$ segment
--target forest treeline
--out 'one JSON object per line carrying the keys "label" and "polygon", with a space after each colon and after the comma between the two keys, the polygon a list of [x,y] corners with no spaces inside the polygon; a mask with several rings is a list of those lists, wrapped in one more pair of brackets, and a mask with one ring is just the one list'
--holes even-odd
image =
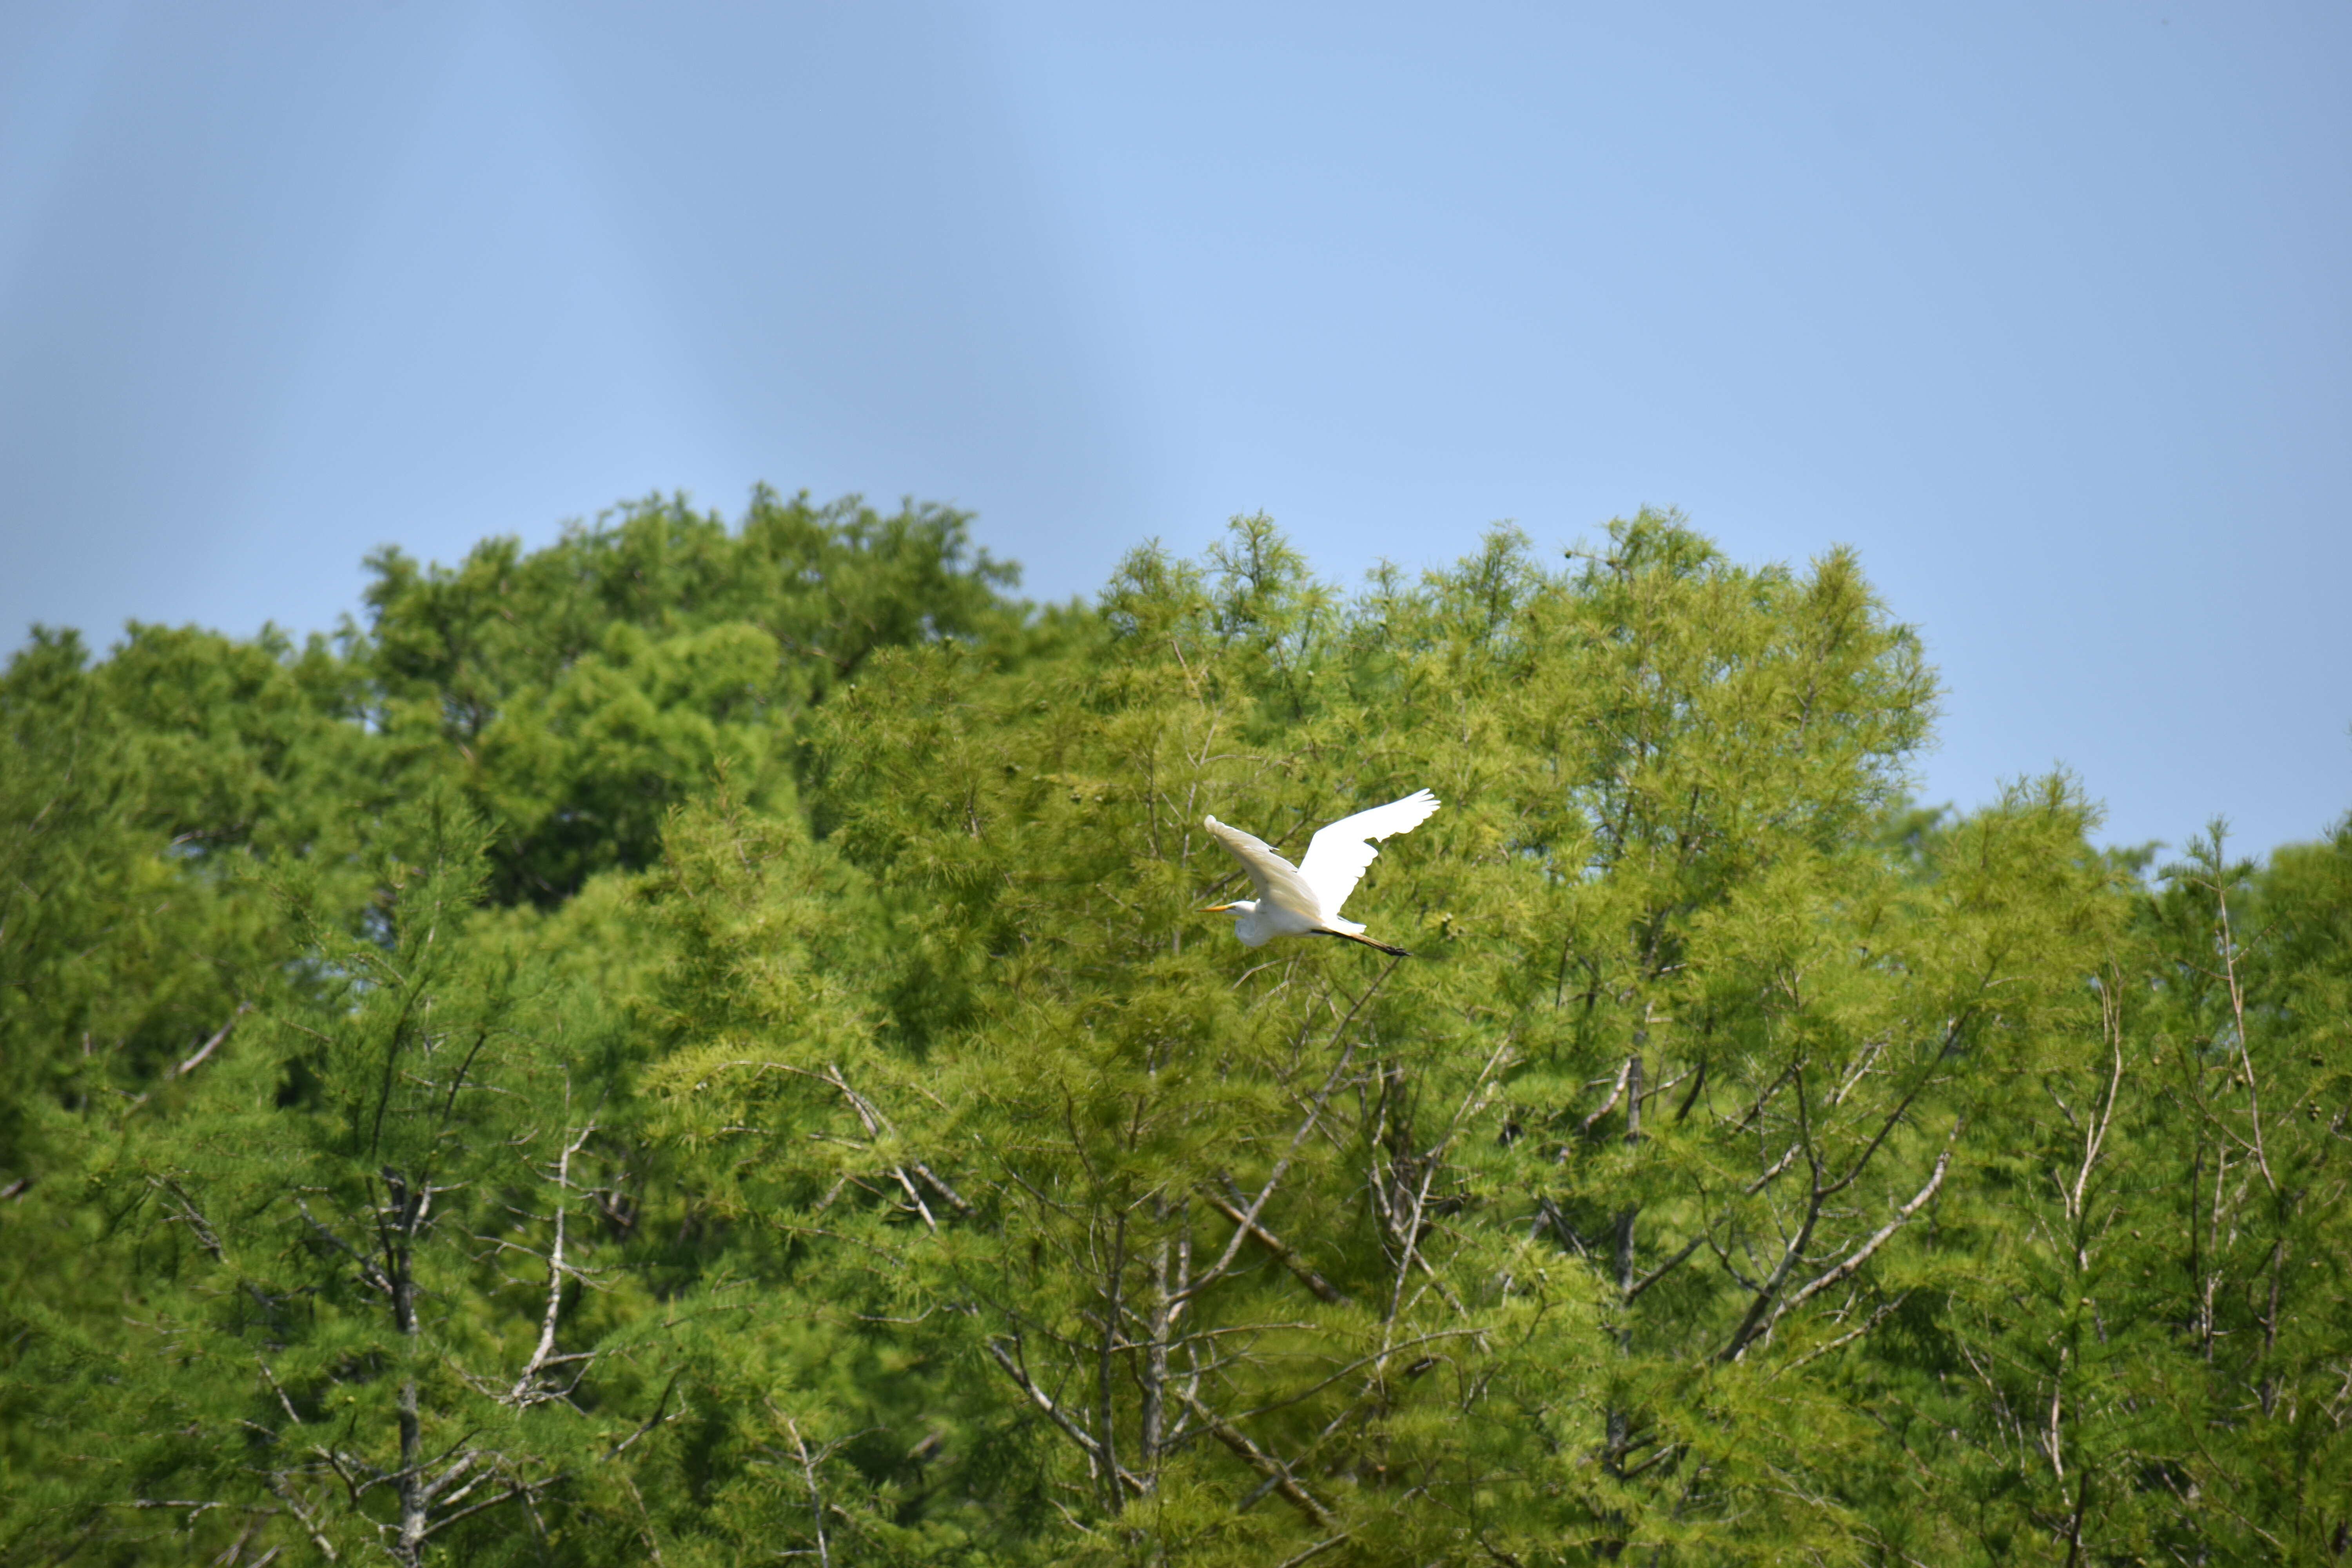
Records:
{"label": "forest treeline", "polygon": [[[68,632],[36,632],[0,680],[0,1562],[28,1563],[1572,1564],[2331,1563],[2352,1561],[2351,827],[2249,863],[2213,828],[2166,854],[2100,851],[2077,784],[2032,779],[1964,816],[1908,803],[1937,694],[1919,646],[1840,551],[1800,569],[1734,563],[1676,516],[1645,511],[1563,560],[1502,529],[1450,570],[1327,586],[1264,519],[1240,519],[1202,559],[1138,550],[1090,605],[1030,606],[951,511],[758,496],[737,522],[650,500],[536,552],[491,540],[453,568],[373,556],[363,621],[303,644],[139,625],[102,658]],[[1413,958],[1330,942],[1244,949],[1206,906],[1247,889],[1201,820],[1212,811],[1295,855],[1323,821],[1429,786],[1444,809],[1384,851],[1349,909]]]}

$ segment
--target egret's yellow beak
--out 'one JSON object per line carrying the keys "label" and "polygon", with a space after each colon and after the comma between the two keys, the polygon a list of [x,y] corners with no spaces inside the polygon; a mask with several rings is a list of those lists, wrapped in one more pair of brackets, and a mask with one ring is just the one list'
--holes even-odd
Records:
{"label": "egret's yellow beak", "polygon": [[1230,902],[1217,905],[1206,907],[1199,912],[1221,912],[1229,910],[1234,907]]}

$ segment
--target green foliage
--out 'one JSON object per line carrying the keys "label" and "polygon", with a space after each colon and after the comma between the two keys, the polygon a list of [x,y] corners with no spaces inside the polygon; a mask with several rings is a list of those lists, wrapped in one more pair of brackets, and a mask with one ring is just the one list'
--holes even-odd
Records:
{"label": "green foliage", "polygon": [[354,847],[346,812],[369,803],[352,768],[360,737],[337,716],[349,683],[338,662],[317,642],[297,656],[274,635],[244,646],[210,634],[134,626],[115,656],[92,668],[76,636],[38,632],[0,676],[0,1185],[37,1180],[95,1098],[137,1092],[187,1060],[273,986],[290,936],[272,900],[247,876],[251,854],[303,856],[328,864]]}
{"label": "green foliage", "polygon": [[[2172,864],[2091,847],[2095,809],[2068,778],[2023,782],[1965,816],[1906,798],[1936,712],[1935,678],[1843,551],[1798,568],[1736,564],[1675,515],[1644,511],[1557,563],[1504,528],[1451,569],[1333,589],[1261,518],[1241,518],[1202,560],[1137,551],[1091,606],[1030,610],[951,513],[760,494],[738,525],[653,500],[536,552],[492,540],[453,569],[377,556],[368,625],[304,647],[142,626],[95,664],[68,633],[37,636],[0,686],[0,1560],[1354,1563],[2334,1562],[2350,1538],[2344,1150],[2352,1118],[2352,825],[2258,866],[2229,858],[2218,826]],[[1212,812],[1295,856],[1325,821],[1429,786],[1444,809],[1382,850],[1349,910],[1411,959],[1301,939],[1245,950],[1205,908],[1248,890],[1201,820]]]}
{"label": "green foliage", "polygon": [[793,718],[857,671],[877,648],[931,638],[972,637],[1008,626],[997,589],[1013,582],[1014,572],[968,548],[965,518],[943,509],[909,506],[887,518],[850,500],[822,507],[760,489],[736,531],[677,500],[648,500],[527,557],[513,538],[486,541],[457,568],[424,570],[394,549],[371,558],[372,643],[366,651],[386,734],[457,766],[476,803],[503,829],[493,852],[499,899],[560,902],[600,868],[644,868],[657,858],[662,818],[726,758],[755,801],[770,810],[789,808]]}
{"label": "green foliage", "polygon": [[[529,977],[464,940],[481,878],[479,832],[445,796],[434,795],[393,820],[374,868],[384,893],[373,941],[310,928],[317,984],[265,1010],[240,1044],[201,1077],[183,1114],[127,1125],[89,1174],[130,1261],[144,1331],[118,1345],[66,1322],[45,1324],[74,1361],[81,1451],[66,1477],[76,1498],[203,1499],[175,1523],[181,1552],[302,1543],[418,1562],[429,1542],[481,1561],[526,1538],[485,1515],[503,1504],[546,1528],[584,1529],[555,1513],[566,1479],[597,1447],[625,1434],[631,1380],[617,1352],[556,1342],[563,1298],[593,1288],[597,1273],[586,1217],[597,1104],[596,1041],[578,1037]],[[80,1530],[114,1540],[121,1526],[62,1510]],[[172,1371],[159,1380],[140,1363],[160,1358]]]}

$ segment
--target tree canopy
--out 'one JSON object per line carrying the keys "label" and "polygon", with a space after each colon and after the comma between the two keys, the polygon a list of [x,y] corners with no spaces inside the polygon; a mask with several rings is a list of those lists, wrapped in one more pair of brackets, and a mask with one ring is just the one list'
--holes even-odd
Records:
{"label": "tree canopy", "polygon": [[[1033,606],[954,511],[761,493],[735,522],[656,498],[532,552],[492,539],[452,568],[377,554],[363,621],[304,643],[136,625],[101,658],[70,631],[36,630],[0,688],[0,1562],[1506,1564],[2338,1563],[2351,1551],[2352,824],[2252,864],[2212,824],[2170,858],[2095,847],[2095,807],[2072,778],[2025,779],[1964,816],[1909,799],[1938,697],[1918,641],[1838,549],[1801,567],[1736,563],[1678,515],[1644,510],[1559,559],[1504,527],[1451,568],[1325,584],[1264,517],[1239,518],[1200,559],[1140,548],[1089,605]],[[1427,786],[1444,809],[1383,851],[1350,907],[1415,956],[1299,941],[1245,950],[1205,907],[1247,889],[1201,819],[1213,812],[1294,857],[1324,822]]]}

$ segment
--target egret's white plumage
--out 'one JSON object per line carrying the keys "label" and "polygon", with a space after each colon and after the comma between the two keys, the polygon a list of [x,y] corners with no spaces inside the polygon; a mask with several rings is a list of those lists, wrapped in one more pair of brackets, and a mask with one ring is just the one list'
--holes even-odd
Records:
{"label": "egret's white plumage", "polygon": [[1379,852],[1372,843],[1415,828],[1439,808],[1441,803],[1425,788],[1406,797],[1357,813],[1328,825],[1314,836],[1301,862],[1296,867],[1257,837],[1207,816],[1206,826],[1250,873],[1258,897],[1211,908],[1236,911],[1235,934],[1243,943],[1255,949],[1279,936],[1318,934],[1345,937],[1402,957],[1403,950],[1363,937],[1364,925],[1342,918],[1339,911]]}

